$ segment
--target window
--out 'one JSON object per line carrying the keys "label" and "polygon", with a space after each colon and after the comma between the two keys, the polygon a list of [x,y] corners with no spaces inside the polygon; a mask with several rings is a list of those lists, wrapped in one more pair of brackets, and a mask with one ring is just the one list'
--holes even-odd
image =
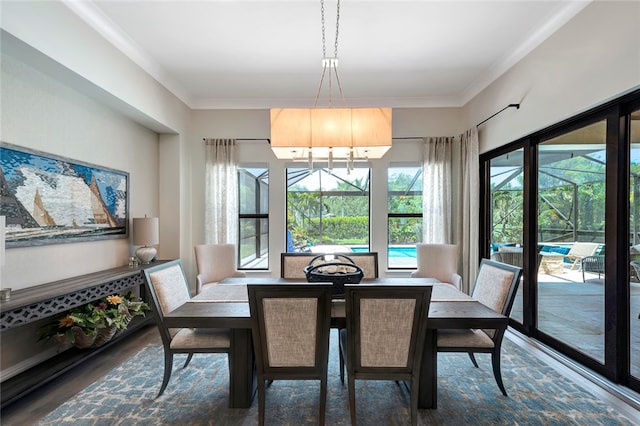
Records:
{"label": "window", "polygon": [[238,269],[268,269],[268,249],[269,231],[268,226],[269,220],[268,211],[268,169],[258,167],[254,168],[244,167],[238,167],[239,225],[239,241],[238,245],[240,249],[238,263]]}
{"label": "window", "polygon": [[319,251],[369,251],[369,192],[370,168],[356,168],[350,171],[345,168],[332,170],[321,168],[310,170],[306,168],[287,168],[287,251],[311,251],[314,246],[325,246]]}
{"label": "window", "polygon": [[388,170],[388,263],[389,269],[398,268],[417,268],[416,253],[416,243],[422,242],[422,213],[423,209],[422,188],[422,168],[418,166],[396,167],[391,166]]}

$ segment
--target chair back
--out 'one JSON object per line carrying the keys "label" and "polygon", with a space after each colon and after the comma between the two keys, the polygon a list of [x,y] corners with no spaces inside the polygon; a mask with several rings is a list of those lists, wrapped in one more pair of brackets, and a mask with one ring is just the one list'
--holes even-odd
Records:
{"label": "chair back", "polygon": [[[304,268],[308,266],[309,262],[321,253],[297,253],[281,253],[281,277],[287,279],[297,279],[306,280]],[[364,275],[363,279],[373,279],[378,278],[378,252],[337,252],[329,254],[347,256],[355,262],[363,271]]]}
{"label": "chair back", "polygon": [[[479,268],[476,280],[471,296],[486,306],[503,315],[509,316],[514,302],[517,289],[523,270],[519,267],[487,259],[482,259]],[[495,330],[483,330],[492,338],[495,336]]]}
{"label": "chair back", "polygon": [[152,304],[153,311],[155,315],[159,330],[164,343],[169,344],[173,336],[177,333],[178,329],[168,329],[164,324],[164,316],[183,304],[190,299],[190,293],[187,281],[182,266],[181,261],[178,259],[148,268],[144,270],[147,286]]}
{"label": "chair back", "polygon": [[413,374],[419,374],[432,290],[431,286],[376,285],[368,284],[351,285],[347,284],[345,288],[347,336],[346,341],[347,371],[356,378],[407,379]]}
{"label": "chair back", "polygon": [[282,379],[320,379],[327,374],[328,363],[332,284],[328,283],[299,284],[248,284],[247,288],[251,313],[252,331],[258,376],[267,380]]}
{"label": "chair back", "polygon": [[567,256],[573,256],[582,257],[591,256],[595,255],[600,245],[599,243],[581,242],[575,242],[572,246],[570,250],[567,254]]}
{"label": "chair back", "polygon": [[235,244],[201,244],[194,247],[199,280],[202,284],[215,283],[232,276],[237,276],[237,253]]}
{"label": "chair back", "polygon": [[449,244],[416,244],[417,270],[411,275],[415,277],[428,277],[435,278],[444,283],[451,283],[453,275],[457,273],[458,265],[458,249],[457,245]]}

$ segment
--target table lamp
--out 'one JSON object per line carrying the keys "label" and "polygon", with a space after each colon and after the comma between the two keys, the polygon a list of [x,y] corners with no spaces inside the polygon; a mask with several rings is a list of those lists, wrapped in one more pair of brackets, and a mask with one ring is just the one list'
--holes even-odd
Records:
{"label": "table lamp", "polygon": [[159,244],[159,222],[157,217],[152,217],[150,218],[145,216],[144,218],[133,218],[133,245],[140,245],[135,254],[142,264],[148,264],[155,258],[157,251],[153,245]]}

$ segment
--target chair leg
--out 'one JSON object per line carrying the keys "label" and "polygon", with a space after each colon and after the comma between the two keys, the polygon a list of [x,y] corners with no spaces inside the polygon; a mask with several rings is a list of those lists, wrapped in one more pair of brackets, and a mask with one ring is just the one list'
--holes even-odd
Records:
{"label": "chair leg", "polygon": [[416,374],[412,377],[411,386],[411,393],[410,391],[411,398],[410,405],[411,422],[412,426],[416,426],[417,424],[418,395],[419,383],[419,378]]}
{"label": "chair leg", "polygon": [[475,368],[479,368],[478,364],[476,360],[473,352],[468,352],[468,354],[472,362],[475,367]]}
{"label": "chair leg", "polygon": [[191,360],[193,356],[193,353],[189,353],[187,358],[183,366],[183,369],[187,367]]}
{"label": "chair leg", "polygon": [[497,351],[493,351],[491,355],[492,357],[492,363],[494,376],[498,386],[504,396],[508,396],[502,381],[500,363],[500,353],[499,348]]}
{"label": "chair leg", "polygon": [[347,377],[348,384],[349,402],[351,425],[354,426],[356,425],[356,416],[355,393],[355,380],[352,375],[348,374]]}
{"label": "chair leg", "polygon": [[344,385],[344,374],[345,364],[344,355],[342,351],[342,347],[343,346],[339,345],[339,356],[340,376],[340,380],[342,385]]}
{"label": "chair leg", "polygon": [[258,378],[258,400],[259,404],[258,409],[259,410],[258,415],[259,416],[258,423],[259,426],[263,426],[265,422],[265,397],[266,399],[265,390],[265,380],[262,378]]}
{"label": "chair leg", "polygon": [[325,424],[326,400],[327,398],[327,377],[325,376],[321,381],[320,404],[319,425],[322,426]]}
{"label": "chair leg", "polygon": [[157,398],[161,396],[166,388],[168,384],[169,380],[171,376],[173,364],[173,353],[172,353],[165,349],[164,354],[164,368],[163,381],[160,389],[156,397]]}
{"label": "chair leg", "polygon": [[342,385],[344,385],[345,366],[346,354],[346,347],[345,349],[346,342],[344,342],[340,332],[342,331],[338,329],[338,342],[339,356],[340,376],[340,380]]}

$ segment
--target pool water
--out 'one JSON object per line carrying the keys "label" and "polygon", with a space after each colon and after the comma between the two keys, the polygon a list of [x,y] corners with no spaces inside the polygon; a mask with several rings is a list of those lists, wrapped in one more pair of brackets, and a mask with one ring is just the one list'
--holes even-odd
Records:
{"label": "pool water", "polygon": [[[388,267],[393,268],[417,268],[416,254],[416,250],[415,246],[390,246],[388,249]],[[353,252],[367,252],[370,250],[366,247],[350,247]]]}

